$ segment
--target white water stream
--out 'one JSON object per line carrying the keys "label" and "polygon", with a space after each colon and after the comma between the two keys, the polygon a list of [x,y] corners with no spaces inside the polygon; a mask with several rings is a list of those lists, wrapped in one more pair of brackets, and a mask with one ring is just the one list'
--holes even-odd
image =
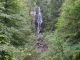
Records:
{"label": "white water stream", "polygon": [[40,33],[42,22],[43,24],[43,20],[41,10],[39,6],[38,9],[37,20],[38,25],[37,28],[37,33]]}

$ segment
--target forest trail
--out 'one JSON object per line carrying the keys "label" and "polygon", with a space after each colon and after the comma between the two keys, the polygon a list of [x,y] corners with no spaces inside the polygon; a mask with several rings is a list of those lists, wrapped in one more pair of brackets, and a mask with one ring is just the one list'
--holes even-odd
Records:
{"label": "forest trail", "polygon": [[48,47],[44,40],[43,33],[38,33],[36,37],[37,38],[35,48],[41,53],[43,53],[47,51],[48,49]]}

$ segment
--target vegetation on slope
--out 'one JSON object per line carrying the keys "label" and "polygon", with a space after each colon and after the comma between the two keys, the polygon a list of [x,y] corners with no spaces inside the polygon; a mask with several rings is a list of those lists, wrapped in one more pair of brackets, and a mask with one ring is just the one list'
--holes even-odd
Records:
{"label": "vegetation on slope", "polygon": [[[8,0],[0,0],[0,60],[80,60],[80,0],[49,0],[51,1],[45,0],[12,0],[14,1]],[[43,30],[44,41],[48,44],[48,49],[47,51],[43,53],[38,57],[39,53],[39,52],[35,50],[36,39],[35,32],[34,33],[31,29],[31,19],[32,21],[30,14],[31,9],[38,4],[41,8],[41,9],[43,16],[45,28],[43,28],[44,32]]]}

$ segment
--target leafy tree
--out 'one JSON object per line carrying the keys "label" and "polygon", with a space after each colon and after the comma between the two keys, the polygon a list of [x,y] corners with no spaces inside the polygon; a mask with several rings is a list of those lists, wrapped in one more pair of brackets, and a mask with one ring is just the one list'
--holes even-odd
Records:
{"label": "leafy tree", "polygon": [[61,6],[64,1],[65,0],[49,0],[51,1],[46,2],[48,1],[43,1],[45,2],[41,5],[42,9],[43,17],[45,22],[46,28],[46,30],[50,31],[48,30],[52,31],[53,30],[54,31],[56,27],[55,28],[56,21],[57,23],[58,18],[60,15],[60,10]]}
{"label": "leafy tree", "polygon": [[[80,44],[80,34],[79,36],[80,32],[80,20],[79,22],[80,18],[79,19],[80,15],[80,7],[79,9],[80,5],[80,0],[65,0],[65,1],[60,9],[61,9],[60,18],[59,16],[58,21],[55,26],[56,26],[56,28],[54,32],[55,33],[50,34],[50,33],[47,34],[46,32],[46,37],[45,37],[47,41],[48,39],[48,49],[49,49],[47,53],[43,54],[42,54],[40,58],[42,59],[51,60],[52,58],[56,58],[57,56],[58,60],[79,60],[80,58],[79,59],[80,53],[80,46],[79,48]],[[49,58],[45,58],[45,56],[47,57]],[[54,12],[53,10],[52,12]],[[52,24],[51,26],[53,26]]]}
{"label": "leafy tree", "polygon": [[[62,12],[59,19],[58,18],[58,23],[56,24],[57,28],[54,34],[55,37],[53,38],[57,37],[56,41],[57,39],[59,40],[54,42],[60,42],[55,44],[59,46],[64,46],[60,49],[63,49],[63,55],[62,53],[63,57],[62,55],[63,59],[64,60],[64,59],[67,60],[72,60],[72,59],[71,55],[72,57],[75,53],[79,53],[80,51],[80,46],[79,48],[80,42],[80,35],[79,34],[80,30],[79,26],[80,28],[79,24],[80,25],[79,21],[80,22],[79,20],[80,12],[79,6],[80,8],[80,0],[73,0],[69,1],[71,0],[66,0],[62,7]],[[66,51],[67,49],[67,53]],[[76,57],[78,57],[77,55]]]}
{"label": "leafy tree", "polygon": [[[80,23],[79,18],[80,14],[79,16],[80,12],[79,14],[80,8],[79,10],[80,5],[79,7],[80,1],[78,0],[74,1],[76,0],[71,1],[73,0],[70,1],[66,0],[66,1],[63,5],[62,9],[63,13],[62,11],[61,16],[58,21],[57,26],[59,32],[63,33],[65,39],[66,38],[70,38],[70,41],[74,43],[77,43],[78,42],[80,38],[78,37],[80,37],[79,32],[80,34],[80,29],[79,26],[80,28],[79,23],[80,25],[79,21]],[[71,3],[72,3],[72,4],[71,5]]]}
{"label": "leafy tree", "polygon": [[10,44],[15,45],[21,45],[25,44],[26,40],[26,34],[28,34],[26,31],[28,30],[23,28],[26,28],[24,27],[27,23],[26,16],[25,17],[25,12],[22,12],[26,10],[23,9],[22,11],[23,5],[22,4],[24,3],[18,0],[10,1],[12,0],[1,0],[0,3],[0,7],[1,5],[0,10],[0,22],[1,26],[0,24],[1,27],[0,32],[1,30],[0,34],[6,37],[3,38],[5,39],[2,39],[1,44],[3,40],[4,41],[3,43],[9,42]]}
{"label": "leafy tree", "polygon": [[[12,0],[14,1],[8,0],[0,0],[0,54],[1,52],[0,56],[0,60],[12,60],[10,59],[14,60],[17,59],[18,60],[17,57],[15,57],[16,54],[14,53],[18,53],[19,51],[20,54],[21,56],[22,52],[20,51],[19,50],[20,47],[24,47],[22,46],[25,45],[29,38],[28,38],[31,33],[31,27],[30,29],[31,24],[30,26],[31,19],[29,13],[30,9],[29,6],[28,0],[27,1],[23,0],[25,1],[19,0]],[[13,46],[18,47],[15,49],[13,49],[12,50]],[[8,53],[9,47],[11,49],[12,49]],[[9,46],[7,47],[5,49],[5,46]],[[27,4],[24,2],[27,2],[28,4]],[[17,50],[18,52],[14,52]],[[9,54],[12,52],[13,54]],[[18,54],[17,56],[19,56]],[[13,58],[14,57],[16,58]]]}

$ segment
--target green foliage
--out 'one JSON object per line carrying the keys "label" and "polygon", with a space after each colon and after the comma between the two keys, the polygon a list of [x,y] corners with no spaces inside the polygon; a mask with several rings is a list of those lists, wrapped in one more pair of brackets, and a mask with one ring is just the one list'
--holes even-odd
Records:
{"label": "green foliage", "polygon": [[55,25],[57,22],[59,15],[60,17],[60,13],[61,11],[60,10],[61,6],[64,1],[65,0],[50,0],[48,3],[46,0],[42,2],[45,2],[40,4],[42,5],[40,5],[42,9],[43,16],[46,27],[46,29],[45,27],[46,31],[54,31],[56,29]]}
{"label": "green foliage", "polygon": [[[24,56],[21,56],[24,51],[22,52],[19,47],[21,47],[21,50],[23,46],[24,47],[28,40],[30,35],[31,35],[31,27],[30,29],[31,24],[30,26],[31,19],[29,14],[30,8],[28,5],[29,4],[28,1],[28,0],[27,1],[23,0],[25,1],[19,0],[12,0],[14,1],[8,0],[0,0],[0,60],[23,60],[24,58]],[[25,47],[24,49],[26,50]],[[26,4],[27,2],[28,4]],[[13,47],[14,46],[16,47]]]}
{"label": "green foliage", "polygon": [[[4,44],[0,45],[0,60],[23,60],[24,59],[23,52],[24,54],[24,49],[27,50],[24,48],[25,49],[21,48],[22,47],[15,48],[14,46],[10,45],[9,45]],[[25,54],[26,54],[26,53],[25,52]]]}
{"label": "green foliage", "polygon": [[[10,0],[2,0],[0,1],[0,5],[1,7],[0,7],[0,26],[2,27],[0,28],[0,34],[6,36],[2,39],[2,43],[6,44],[5,43],[8,43],[16,46],[16,45],[19,46],[19,45],[24,45],[26,43],[26,37],[27,37],[27,35],[30,35],[31,30],[29,30],[30,28],[27,28],[25,29],[25,25],[27,25],[27,21],[28,21],[28,25],[30,25],[29,21],[28,20],[30,20],[30,17],[29,17],[29,10],[27,10],[27,12],[25,10],[27,9],[26,7],[24,10],[23,7],[25,7],[26,5],[23,5],[24,4],[24,2],[18,0],[10,1]],[[26,14],[27,14],[28,16],[26,17]],[[25,19],[28,19],[28,20]],[[30,27],[30,26],[27,26]],[[25,12],[24,12],[25,11]],[[26,14],[25,14],[26,13]],[[27,13],[28,13],[28,14]]]}
{"label": "green foliage", "polygon": [[73,57],[73,60],[79,60],[80,58],[80,52],[76,53],[75,53]]}
{"label": "green foliage", "polygon": [[[55,31],[51,33],[53,33],[54,34],[50,34],[50,31],[47,35],[47,32],[45,37],[48,42],[48,51],[44,54],[42,54],[40,59],[44,59],[48,60],[50,56],[50,60],[53,58],[54,59],[53,57],[57,57],[58,59],[59,60],[79,60],[80,58],[79,59],[80,45],[80,20],[79,22],[80,18],[79,19],[80,15],[80,7],[79,9],[80,5],[80,0],[66,0],[65,3],[64,2],[61,8],[62,11],[60,17],[58,18],[58,22],[57,22]],[[54,12],[53,10],[52,12]],[[52,24],[51,26],[53,26]]]}
{"label": "green foliage", "polygon": [[57,28],[54,34],[54,39],[53,39],[55,43],[55,47],[56,46],[59,48],[55,50],[57,51],[56,53],[56,55],[58,51],[59,57],[59,59],[62,60],[72,60],[72,57],[69,56],[71,56],[75,53],[80,51],[79,43],[80,45],[79,41],[80,43],[79,39],[80,41],[80,39],[79,35],[80,37],[79,33],[80,31],[79,24],[80,26],[79,21],[80,23],[78,16],[79,18],[80,14],[78,13],[80,13],[80,9],[77,7],[80,7],[80,1],[78,0],[73,0],[69,1],[71,0],[66,0],[62,7],[62,12],[60,18],[58,19],[58,23],[56,24]]}
{"label": "green foliage", "polygon": [[[80,22],[79,20],[79,16],[80,16],[80,10],[79,7],[80,7],[80,1],[78,0],[77,1],[68,1],[68,0],[66,1],[66,3],[63,4],[62,10],[63,11],[59,20],[58,20],[57,27],[58,27],[58,31],[60,31],[61,33],[63,33],[64,37],[69,37],[70,39],[73,43],[77,43],[79,41],[79,33],[80,33],[79,23],[80,24],[79,22]],[[72,2],[70,3],[70,2]],[[71,4],[72,3],[72,4]]]}
{"label": "green foliage", "polygon": [[[80,0],[65,0],[65,3],[64,0],[49,0],[51,1],[45,0],[12,0],[14,1],[8,0],[0,0],[0,60],[31,60],[80,60]],[[45,32],[43,34],[44,38],[44,42],[45,40],[47,45],[48,43],[48,50],[44,53],[42,53],[39,57],[39,52],[34,49],[36,42],[36,37],[32,31],[31,28],[31,22],[30,11],[35,5],[39,5],[41,8],[41,9],[43,16],[44,21],[46,26],[45,28]],[[50,32],[47,32],[48,31]]]}
{"label": "green foliage", "polygon": [[0,60],[12,60],[12,56],[7,52],[3,50],[1,51],[0,52]]}

